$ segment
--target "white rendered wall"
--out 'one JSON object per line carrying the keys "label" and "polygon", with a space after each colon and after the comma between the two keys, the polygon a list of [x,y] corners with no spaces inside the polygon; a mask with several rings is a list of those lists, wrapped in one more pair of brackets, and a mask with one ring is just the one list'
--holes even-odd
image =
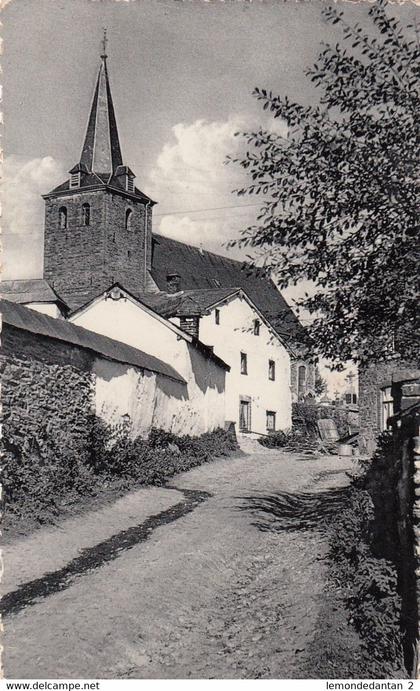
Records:
{"label": "white rendered wall", "polygon": [[62,318],[62,314],[56,303],[50,302],[52,303],[43,303],[31,302],[24,305],[33,310],[47,315],[56,318]]}
{"label": "white rendered wall", "polygon": [[[122,380],[111,383],[104,381],[98,388],[98,406],[108,410],[121,405],[112,398],[125,397],[124,390],[133,392],[133,401],[123,403],[133,410],[129,417],[145,415],[145,426],[154,426],[179,434],[198,435],[225,425],[225,370],[203,355],[184,338],[177,335],[168,325],[130,301],[121,299],[117,301],[103,299],[93,304],[82,313],[71,318],[72,323],[128,344],[160,359],[174,368],[188,382],[183,387],[183,396],[179,394],[179,385],[166,377],[158,375],[158,384],[155,397],[149,400],[149,388],[141,389],[146,383],[136,384],[131,373],[121,373]],[[138,411],[134,399],[140,401]],[[100,393],[101,386],[106,393]]]}
{"label": "white rendered wall", "polygon": [[[261,321],[259,336],[253,334],[253,319],[259,319],[258,315],[244,299],[237,297],[226,304],[218,306],[220,314],[220,324],[216,326],[214,310],[200,320],[200,340],[209,345],[214,346],[214,352],[232,367],[226,378],[226,419],[234,421],[239,431],[239,401],[241,396],[249,397],[251,401],[251,430],[260,433],[267,434],[266,411],[276,412],[276,429],[285,430],[291,428],[291,416],[290,357],[287,350]],[[248,375],[241,374],[240,361],[241,350],[247,354]],[[275,381],[268,379],[268,360],[275,361]]]}

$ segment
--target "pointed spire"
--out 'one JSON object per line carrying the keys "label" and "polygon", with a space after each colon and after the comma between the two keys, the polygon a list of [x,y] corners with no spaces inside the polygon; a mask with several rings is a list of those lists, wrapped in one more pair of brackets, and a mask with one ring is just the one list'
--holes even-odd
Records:
{"label": "pointed spire", "polygon": [[110,88],[106,61],[107,57],[106,50],[108,40],[105,28],[102,43],[101,61],[89,119],[80,162],[90,172],[105,174],[113,174],[117,167],[123,164],[113,104]]}

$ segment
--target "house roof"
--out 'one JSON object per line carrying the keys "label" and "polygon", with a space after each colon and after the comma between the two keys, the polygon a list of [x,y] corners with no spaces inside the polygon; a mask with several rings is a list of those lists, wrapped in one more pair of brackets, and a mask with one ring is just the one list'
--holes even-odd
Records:
{"label": "house roof", "polygon": [[186,383],[184,378],[172,367],[159,359],[140,350],[110,338],[91,331],[67,321],[53,318],[7,300],[2,299],[0,302],[3,324],[74,345],[100,355],[108,359],[139,367],[139,368],[161,374],[180,382]]}
{"label": "house roof", "polygon": [[202,289],[234,290],[233,286],[242,288],[282,337],[296,338],[304,329],[274,283],[262,269],[255,269],[245,263],[225,257],[179,241],[155,234],[152,272],[152,276],[159,289],[163,291],[167,290],[167,274],[178,274],[181,278],[181,288],[187,292]]}
{"label": "house roof", "polygon": [[39,278],[29,279],[7,280],[0,282],[0,290],[1,296],[12,302],[23,304],[25,303],[34,302],[46,303],[55,302],[68,309],[67,305],[58,295],[50,285],[46,279]]}
{"label": "house roof", "polygon": [[[118,299],[127,297],[141,308],[145,307],[155,314],[155,318],[163,320],[167,327],[176,332],[181,337],[188,341],[191,345],[202,353],[207,359],[211,360],[226,371],[230,371],[230,367],[227,363],[214,353],[212,348],[191,335],[184,331],[176,325],[169,321],[169,317],[176,313],[175,302],[179,297],[178,295],[169,295],[151,294],[139,295],[129,291],[120,284],[116,282],[106,290],[101,292],[81,306],[77,308],[71,313],[70,318],[72,318],[77,314],[85,311],[99,300],[110,298],[116,289],[121,295],[112,299]],[[199,308],[187,313],[191,315],[199,313]]]}

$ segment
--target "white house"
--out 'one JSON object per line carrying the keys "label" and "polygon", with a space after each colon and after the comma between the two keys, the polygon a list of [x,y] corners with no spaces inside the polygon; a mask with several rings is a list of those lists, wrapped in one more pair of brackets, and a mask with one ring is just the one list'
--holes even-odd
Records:
{"label": "white house", "polygon": [[183,377],[187,385],[187,395],[175,418],[168,407],[168,414],[172,419],[166,419],[164,411],[162,411],[158,426],[178,434],[198,435],[224,426],[226,418],[225,411],[225,379],[230,367],[209,348],[143,303],[121,287],[115,285],[71,314],[68,320],[93,332],[104,335],[131,346],[151,355],[170,365]]}
{"label": "white house", "polygon": [[226,420],[236,422],[236,429],[240,432],[264,434],[278,430],[286,430],[291,428],[291,353],[279,335],[242,288],[221,289],[203,289],[182,291],[169,295],[141,296],[150,306],[169,317],[179,326],[188,331],[212,348],[215,353],[231,366],[226,379]]}

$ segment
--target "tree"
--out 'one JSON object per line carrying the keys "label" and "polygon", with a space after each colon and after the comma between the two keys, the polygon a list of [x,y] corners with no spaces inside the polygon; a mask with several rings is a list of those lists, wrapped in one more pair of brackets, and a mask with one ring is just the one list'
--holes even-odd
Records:
{"label": "tree", "polygon": [[419,159],[418,155],[420,110],[419,77],[420,55],[417,26],[405,25],[387,14],[386,2],[379,1],[369,9],[370,25],[367,29],[346,23],[345,13],[333,7],[323,10],[326,20],[342,28],[342,44],[323,46],[317,62],[306,74],[320,91],[319,104],[304,106],[262,89],[255,89],[254,95],[273,116],[287,121],[288,137],[264,130],[243,133],[249,148],[242,158],[234,159],[251,175],[252,183],[236,192],[240,195],[261,195],[264,199],[255,225],[246,229],[240,240],[231,243],[250,248],[254,263],[263,263],[276,276],[280,289],[304,280],[314,283],[314,291],[306,294],[298,304],[313,316],[307,331],[307,339],[316,355],[326,357],[338,368],[349,359],[362,363],[387,357],[392,353],[405,358],[413,358],[418,352],[414,335],[417,305],[417,217]]}
{"label": "tree", "polygon": [[327,392],[328,388],[327,382],[322,376],[318,367],[319,366],[316,366],[315,371],[315,380],[314,385],[315,393],[317,396],[321,396],[322,394]]}

